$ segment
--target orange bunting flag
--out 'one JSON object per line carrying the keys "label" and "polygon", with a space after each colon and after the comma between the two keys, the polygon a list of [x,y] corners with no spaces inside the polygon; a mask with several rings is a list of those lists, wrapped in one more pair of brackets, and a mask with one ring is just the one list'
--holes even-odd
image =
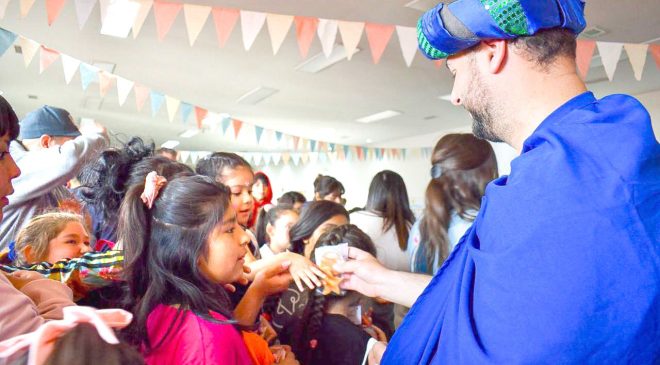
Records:
{"label": "orange bunting flag", "polygon": [[306,58],[308,54],[311,44],[316,34],[317,29],[319,21],[319,18],[308,17],[304,17],[296,16],[294,20],[296,28],[296,35],[298,42],[299,50],[302,58]]}
{"label": "orange bunting flag", "polygon": [[660,69],[660,44],[653,44],[649,46],[649,48],[650,52],[654,59],[656,64],[657,68]]}
{"label": "orange bunting flag", "polygon": [[21,18],[25,18],[28,14],[32,7],[35,1],[36,0],[20,0],[20,12]]}
{"label": "orange bunting flag", "polygon": [[203,121],[206,117],[208,113],[208,110],[197,106],[195,106],[195,113],[197,125],[197,127],[201,130]]}
{"label": "orange bunting flag", "polygon": [[138,112],[142,110],[147,98],[148,97],[150,93],[150,89],[146,87],[141,85],[135,84],[134,87],[134,92],[136,99],[136,104]]}
{"label": "orange bunting flag", "polygon": [[576,57],[576,62],[578,71],[583,80],[587,80],[586,79],[594,52],[596,48],[596,42],[589,40],[577,40]]}
{"label": "orange bunting flag", "polygon": [[392,36],[395,29],[393,25],[389,25],[366,23],[365,29],[367,36],[368,41],[370,46],[372,58],[374,64],[378,64],[386,47],[390,40]]}
{"label": "orange bunting flag", "polygon": [[58,59],[60,55],[59,52],[43,46],[41,46],[40,59],[40,66],[39,73],[42,73],[46,69],[54,62]]}
{"label": "orange bunting flag", "polygon": [[48,25],[51,26],[54,21],[56,20],[60,13],[66,1],[67,0],[46,0],[46,8],[48,21]]}
{"label": "orange bunting flag", "polygon": [[156,25],[159,40],[162,41],[171,28],[178,14],[181,10],[183,8],[183,4],[179,3],[170,3],[166,2],[154,1],[153,6]]}
{"label": "orange bunting flag", "polygon": [[114,78],[115,77],[111,74],[104,71],[100,71],[102,72],[99,72],[99,86],[100,96],[103,97],[106,95],[111,85]]}
{"label": "orange bunting flag", "polygon": [[243,122],[239,120],[234,119],[233,118],[232,123],[234,130],[235,138],[237,139],[243,124]]}
{"label": "orange bunting flag", "polygon": [[213,19],[215,24],[216,32],[219,44],[220,47],[224,47],[238,20],[240,15],[239,9],[213,8],[212,13]]}

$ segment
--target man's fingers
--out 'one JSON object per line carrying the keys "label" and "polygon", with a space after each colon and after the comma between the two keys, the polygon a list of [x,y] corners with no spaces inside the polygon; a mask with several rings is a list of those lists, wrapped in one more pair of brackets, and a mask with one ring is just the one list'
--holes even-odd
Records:
{"label": "man's fingers", "polygon": [[[333,269],[339,273],[353,273],[360,268],[364,266],[365,265],[358,260],[348,260],[350,261],[340,262],[333,265]],[[352,250],[357,250],[359,249],[352,248]],[[365,254],[369,255],[369,254],[365,252]]]}
{"label": "man's fingers", "polygon": [[236,291],[236,287],[234,285],[230,284],[225,284],[224,287],[226,290],[232,293],[234,293]]}
{"label": "man's fingers", "polygon": [[356,260],[363,260],[368,258],[372,258],[373,256],[367,252],[364,251],[355,247],[349,247],[348,250],[348,258]]}

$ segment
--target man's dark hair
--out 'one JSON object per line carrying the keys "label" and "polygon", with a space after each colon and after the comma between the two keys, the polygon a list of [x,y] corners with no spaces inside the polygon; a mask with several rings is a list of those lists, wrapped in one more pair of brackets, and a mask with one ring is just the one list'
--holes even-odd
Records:
{"label": "man's dark hair", "polygon": [[538,31],[535,35],[516,38],[509,41],[508,43],[524,53],[529,61],[535,62],[541,68],[545,69],[559,57],[566,57],[575,59],[576,55],[576,35],[569,30],[560,28],[555,28]]}

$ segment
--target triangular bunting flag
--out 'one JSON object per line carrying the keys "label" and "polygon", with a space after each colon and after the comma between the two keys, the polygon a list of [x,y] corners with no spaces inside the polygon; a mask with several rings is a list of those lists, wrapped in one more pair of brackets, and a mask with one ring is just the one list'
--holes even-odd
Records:
{"label": "triangular bunting flag", "polygon": [[151,9],[153,4],[153,0],[139,0],[140,8],[136,16],[132,29],[133,38],[136,39]]}
{"label": "triangular bunting flag", "polygon": [[350,147],[346,145],[343,146],[344,157],[347,158],[349,154]]}
{"label": "triangular bunting flag", "polygon": [[301,158],[301,154],[299,153],[294,153],[291,155],[291,159],[296,166],[300,164]]}
{"label": "triangular bunting flag", "polygon": [[131,30],[141,10],[141,5],[138,1],[120,0],[100,0],[101,22],[102,20],[101,34],[115,37],[126,38]]}
{"label": "triangular bunting flag", "polygon": [[36,54],[40,47],[38,43],[30,39],[25,38],[21,36],[19,39],[19,43],[21,47],[25,65],[27,68]]}
{"label": "triangular bunting flag", "polygon": [[366,23],[365,29],[367,36],[368,41],[370,46],[372,57],[374,64],[378,64],[386,47],[390,40],[394,31],[394,25],[389,25]]}
{"label": "triangular bunting flag", "polygon": [[327,59],[333,51],[336,38],[338,28],[338,24],[337,20],[323,19],[319,19],[317,30],[317,34],[321,43],[322,49],[325,56]]}
{"label": "triangular bunting flag", "polygon": [[317,141],[315,140],[310,140],[310,149],[311,151],[315,151],[316,149]]}
{"label": "triangular bunting flag", "polygon": [[121,77],[117,77],[116,79],[118,98],[119,105],[121,106],[124,104],[127,99],[128,95],[133,87],[134,86],[134,82],[123,78]]}
{"label": "triangular bunting flag", "polygon": [[189,4],[185,3],[183,6],[185,22],[188,34],[189,43],[192,46],[200,33],[208,18],[211,12],[212,8],[208,6]]}
{"label": "triangular bunting flag", "polygon": [[63,67],[64,75],[66,83],[69,84],[76,72],[79,68],[81,62],[78,60],[64,54],[61,54],[61,58]]}
{"label": "triangular bunting flag", "polygon": [[99,70],[97,67],[84,63],[80,63],[79,71],[80,70],[81,83],[83,91],[87,89],[90,83],[99,81]]}
{"label": "triangular bunting flag", "polygon": [[155,117],[165,100],[165,98],[163,94],[153,91],[150,92],[151,105],[152,117]]}
{"label": "triangular bunting flag", "polygon": [[59,53],[56,51],[46,47],[42,46],[41,45],[40,60],[40,68],[39,72],[40,74],[54,62],[59,58]]}
{"label": "triangular bunting flag", "polygon": [[166,107],[169,121],[171,122],[173,121],[177,111],[181,102],[177,99],[169,96],[170,95],[166,95],[165,98]]}
{"label": "triangular bunting flag", "polygon": [[181,102],[180,107],[181,117],[183,122],[186,123],[191,113],[192,113],[193,107],[191,104],[185,102]]}
{"label": "triangular bunting flag", "polygon": [[301,138],[300,141],[300,148],[301,150],[305,150],[307,148],[308,140],[303,138]]}
{"label": "triangular bunting flag", "polygon": [[380,148],[376,148],[375,151],[375,156],[377,160],[381,160],[381,155],[382,157],[381,150]]}
{"label": "triangular bunting flag", "polygon": [[660,44],[652,44],[651,46],[650,44],[649,50],[655,61],[656,65],[657,68],[660,69]]}
{"label": "triangular bunting flag", "polygon": [[105,71],[100,71],[99,74],[99,88],[100,96],[104,98],[111,85],[114,78],[114,75],[110,74]]}
{"label": "triangular bunting flag", "polygon": [[267,27],[270,37],[274,56],[276,54],[277,54],[291,26],[293,22],[293,16],[287,15],[271,14],[267,14]]}
{"label": "triangular bunting flag", "polygon": [[304,17],[296,16],[294,20],[296,25],[296,35],[298,42],[299,50],[302,58],[306,58],[308,54],[311,43],[313,41],[317,28],[319,22],[318,18],[308,17]]}
{"label": "triangular bunting flag", "polygon": [[238,136],[242,127],[243,123],[242,121],[234,119],[233,121],[232,119],[232,123],[234,130],[234,135],[237,140],[238,138]]}
{"label": "triangular bunting flag", "polygon": [[366,23],[360,22],[356,22],[338,21],[338,27],[343,43],[346,53],[347,59],[350,60],[356,50],[364,29]]}
{"label": "triangular bunting flag", "polygon": [[77,19],[80,31],[83,28],[92,12],[97,1],[95,0],[74,0]]}
{"label": "triangular bunting flag", "polygon": [[286,165],[290,162],[291,158],[291,154],[288,152],[284,152],[282,155],[282,160],[284,164],[285,165]]}
{"label": "triangular bunting flag", "polygon": [[282,157],[282,153],[273,153],[271,157],[273,164],[273,165],[277,166],[281,161]]}
{"label": "triangular bunting flag", "polygon": [[280,142],[282,138],[283,134],[282,132],[276,131],[275,134],[277,142]]}
{"label": "triangular bunting flag", "polygon": [[178,157],[179,157],[180,162],[181,162],[185,164],[190,156],[190,151],[179,151]]}
{"label": "triangular bunting flag", "polygon": [[153,5],[157,31],[159,40],[162,41],[171,28],[178,14],[183,6],[181,3],[173,3],[157,1],[154,1]]}
{"label": "triangular bunting flag", "polygon": [[20,12],[21,18],[25,18],[28,14],[32,7],[35,1],[36,0],[20,0]]}
{"label": "triangular bunting flag", "polygon": [[263,127],[255,126],[255,132],[257,144],[259,144],[261,139],[261,137],[263,133],[264,129]]}
{"label": "triangular bunting flag", "polygon": [[242,35],[244,47],[246,51],[250,49],[263,26],[265,22],[266,18],[266,13],[247,11],[241,10],[240,12]]}
{"label": "triangular bunting flag", "polygon": [[417,52],[418,44],[416,30],[414,27],[395,26],[399,40],[401,50],[402,54],[407,66],[410,67]]}
{"label": "triangular bunting flag", "polygon": [[56,20],[60,13],[66,1],[67,0],[46,0],[46,9],[47,13],[48,25],[51,26],[55,20]]}
{"label": "triangular bunting flag", "polygon": [[294,150],[298,150],[298,148],[300,137],[296,136],[292,136]]}
{"label": "triangular bunting flag", "polygon": [[579,74],[583,80],[587,80],[586,79],[596,46],[595,41],[589,40],[577,40],[576,57],[576,63]]}
{"label": "triangular bunting flag", "polygon": [[135,93],[137,111],[139,112],[142,110],[147,98],[148,97],[150,93],[150,89],[146,87],[141,85],[135,84],[134,87],[134,95]]}
{"label": "triangular bunting flag", "polygon": [[230,35],[231,34],[240,15],[239,10],[235,9],[213,8],[212,12],[218,40],[220,47],[224,47]]}
{"label": "triangular bunting flag", "polygon": [[3,19],[5,15],[7,6],[9,2],[9,0],[0,0],[0,19]]}
{"label": "triangular bunting flag", "polygon": [[329,143],[329,148],[330,152],[334,152],[335,150],[335,143]]}
{"label": "triangular bunting flag", "polygon": [[617,66],[619,61],[623,46],[623,43],[605,42],[596,42],[599,53],[601,57],[602,62],[609,80],[612,81]]}
{"label": "triangular bunting flag", "polygon": [[640,81],[641,79],[646,60],[647,51],[649,46],[648,44],[625,44],[624,47],[628,55],[629,60],[633,69],[636,80]]}
{"label": "triangular bunting flag", "polygon": [[196,164],[200,157],[199,153],[195,151],[191,151],[190,154],[191,163],[194,165]]}
{"label": "triangular bunting flag", "polygon": [[231,119],[229,118],[223,118],[221,122],[222,129],[223,135],[226,135],[227,131],[228,130],[231,123]]}
{"label": "triangular bunting flag", "polygon": [[366,160],[368,156],[368,148],[366,147],[361,147],[359,152],[357,153],[361,154],[363,160]]}
{"label": "triangular bunting flag", "polygon": [[0,56],[1,58],[6,51],[6,50],[13,45],[18,35],[14,33],[9,31],[2,28],[0,28]]}
{"label": "triangular bunting flag", "polygon": [[405,160],[407,157],[408,149],[401,149],[402,158]]}
{"label": "triangular bunting flag", "polygon": [[197,125],[199,129],[201,129],[203,120],[205,119],[208,113],[208,110],[197,106],[194,107],[195,113]]}

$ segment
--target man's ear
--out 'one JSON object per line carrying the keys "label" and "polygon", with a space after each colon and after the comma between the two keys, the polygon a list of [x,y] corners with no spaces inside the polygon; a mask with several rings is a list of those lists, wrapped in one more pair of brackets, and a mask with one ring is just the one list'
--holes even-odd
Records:
{"label": "man's ear", "polygon": [[481,42],[481,56],[486,58],[481,60],[486,62],[487,71],[492,74],[496,74],[500,72],[505,64],[507,58],[508,46],[507,40],[497,39],[499,40],[486,40]]}
{"label": "man's ear", "polygon": [[39,139],[39,146],[42,148],[49,148],[49,146],[52,142],[52,137],[48,135],[44,134]]}

